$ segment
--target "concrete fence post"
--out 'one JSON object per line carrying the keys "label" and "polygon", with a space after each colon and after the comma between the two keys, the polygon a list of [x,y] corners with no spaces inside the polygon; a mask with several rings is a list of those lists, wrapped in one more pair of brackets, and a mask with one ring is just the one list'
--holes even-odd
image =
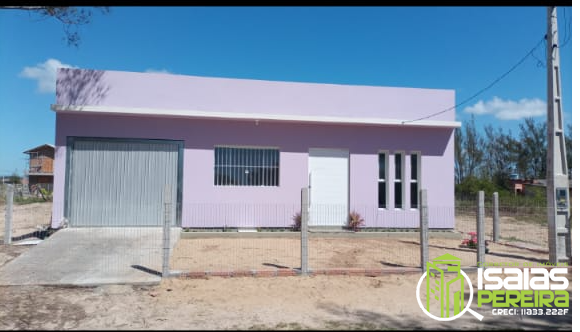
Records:
{"label": "concrete fence post", "polygon": [[11,244],[12,240],[12,222],[13,206],[14,186],[8,183],[6,191],[5,221],[5,225],[4,244]]}
{"label": "concrete fence post", "polygon": [[169,269],[170,247],[171,226],[172,206],[171,187],[167,184],[164,191],[164,208],[163,231],[163,241],[162,246],[163,250],[162,273],[162,277],[169,277]]}
{"label": "concrete fence post", "polygon": [[419,200],[420,208],[420,235],[421,257],[421,266],[422,272],[426,272],[426,268],[429,257],[428,233],[429,229],[428,216],[427,190],[423,188],[420,192],[420,202]]}
{"label": "concrete fence post", "polygon": [[494,191],[493,196],[493,239],[494,243],[499,241],[500,234],[500,230],[499,209],[499,200],[498,193]]}
{"label": "concrete fence post", "polygon": [[477,217],[476,219],[477,225],[477,266],[483,266],[485,259],[485,227],[484,223],[485,217],[485,207],[484,203],[485,195],[484,191],[479,191],[478,194]]}
{"label": "concrete fence post", "polygon": [[308,231],[309,209],[309,188],[307,187],[301,189],[301,274],[304,276],[308,275]]}

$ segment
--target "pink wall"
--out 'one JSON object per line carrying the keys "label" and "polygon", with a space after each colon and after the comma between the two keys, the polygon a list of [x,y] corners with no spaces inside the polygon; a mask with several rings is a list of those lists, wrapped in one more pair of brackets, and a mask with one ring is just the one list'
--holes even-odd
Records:
{"label": "pink wall", "polygon": [[[184,140],[183,203],[182,226],[187,227],[223,227],[225,222],[229,226],[269,226],[282,227],[290,225],[292,214],[300,209],[300,188],[308,186],[308,149],[313,147],[324,148],[341,148],[350,150],[350,206],[360,211],[370,227],[418,227],[418,211],[379,210],[377,206],[378,150],[389,150],[391,154],[396,150],[404,150],[407,154],[407,168],[410,164],[408,155],[409,151],[422,151],[422,188],[427,189],[429,194],[429,205],[448,212],[436,213],[430,220],[431,227],[454,228],[454,165],[453,128],[416,128],[393,126],[347,125],[328,125],[261,121],[258,125],[253,121],[237,121],[166,118],[137,116],[116,116],[100,114],[81,114],[59,112],[57,115],[53,226],[57,227],[63,216],[66,151],[66,136],[75,136],[164,139]],[[222,187],[213,185],[213,145],[277,146],[280,150],[280,187]],[[391,201],[389,205],[393,206],[393,188],[389,185]],[[391,178],[394,168],[391,163]],[[410,194],[407,188],[407,203]],[[163,74],[157,78],[163,80]]]}
{"label": "pink wall", "polygon": [[[81,105],[144,108],[164,110],[176,109],[183,110],[290,115],[330,116],[360,118],[380,118],[409,120],[425,116],[452,107],[455,102],[454,90],[427,89],[287,82],[190,76],[166,74],[107,71],[61,68],[57,74],[56,105]],[[429,120],[455,121],[454,110],[435,116]]]}

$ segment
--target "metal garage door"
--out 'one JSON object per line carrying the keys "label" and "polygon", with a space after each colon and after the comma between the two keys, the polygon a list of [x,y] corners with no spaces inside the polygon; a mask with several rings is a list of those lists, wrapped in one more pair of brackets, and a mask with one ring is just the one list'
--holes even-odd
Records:
{"label": "metal garage door", "polygon": [[163,202],[165,186],[170,186],[171,200],[174,204],[171,213],[172,220],[177,224],[178,188],[179,179],[178,172],[182,143],[178,141],[146,140],[129,140],[72,138],[69,143],[67,208],[70,225],[75,227],[90,226],[162,226],[164,214]]}
{"label": "metal garage door", "polygon": [[310,216],[309,225],[318,226],[345,226],[347,221],[348,213],[349,188],[348,184],[349,178],[349,154],[348,150],[327,149],[313,149],[309,149],[309,159],[310,191],[311,195],[310,204]]}

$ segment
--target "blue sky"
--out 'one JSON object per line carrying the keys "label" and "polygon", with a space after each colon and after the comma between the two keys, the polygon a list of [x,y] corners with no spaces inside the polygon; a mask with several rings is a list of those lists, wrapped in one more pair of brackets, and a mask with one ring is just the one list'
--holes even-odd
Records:
{"label": "blue sky", "polygon": [[[46,143],[54,144],[55,116],[49,106],[55,103],[54,84],[54,69],[59,66],[128,71],[166,71],[174,74],[323,83],[450,89],[456,90],[456,103],[460,103],[488,85],[508,70],[542,40],[547,28],[546,7],[232,7],[143,7],[113,7],[108,15],[95,14],[93,21],[79,29],[82,40],[79,48],[66,46],[62,25],[55,20],[39,18],[24,11],[0,9],[0,175],[23,172],[25,165],[25,150]],[[473,113],[479,127],[489,124],[517,133],[524,116],[534,116],[538,121],[545,120],[546,88],[545,47],[542,43],[529,58],[500,82],[474,99],[456,109],[457,121],[467,121]],[[571,123],[572,91],[572,7],[562,7],[558,9],[563,104],[566,123]]]}

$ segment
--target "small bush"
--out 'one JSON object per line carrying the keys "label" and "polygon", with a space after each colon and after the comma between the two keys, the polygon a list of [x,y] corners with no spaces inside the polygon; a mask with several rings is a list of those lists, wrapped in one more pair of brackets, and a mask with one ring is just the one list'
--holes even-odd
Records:
{"label": "small bush", "polygon": [[[467,234],[471,237],[462,240],[461,245],[469,248],[476,249],[477,249],[478,240],[476,232],[470,232]],[[488,253],[489,249],[488,250],[489,241],[485,239],[485,252]]]}
{"label": "small bush", "polygon": [[361,213],[359,213],[355,211],[351,211],[349,217],[350,215],[348,226],[348,228],[356,232],[360,230],[360,227],[364,226],[364,220],[360,214]]}
{"label": "small bush", "polygon": [[53,192],[48,190],[44,188],[40,188],[40,192],[42,197],[45,201],[52,201],[53,197]]}
{"label": "small bush", "polygon": [[471,237],[462,240],[461,244],[469,248],[473,248],[473,249],[477,248],[477,236],[476,232],[470,232],[467,234]]}
{"label": "small bush", "polygon": [[294,222],[293,223],[291,226],[292,230],[295,231],[301,231],[302,217],[300,210],[299,212],[296,212],[292,218]]}

